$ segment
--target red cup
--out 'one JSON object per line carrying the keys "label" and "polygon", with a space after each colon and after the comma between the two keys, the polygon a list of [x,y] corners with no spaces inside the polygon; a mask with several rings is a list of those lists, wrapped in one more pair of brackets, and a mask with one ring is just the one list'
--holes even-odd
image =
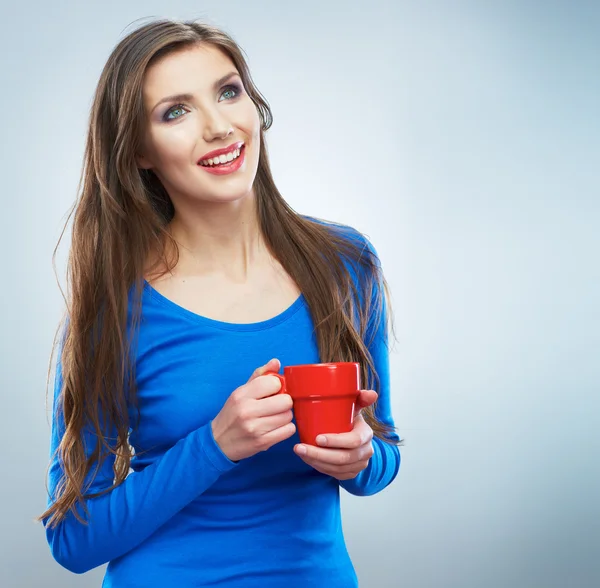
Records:
{"label": "red cup", "polygon": [[282,385],[279,393],[288,393],[293,398],[293,410],[300,441],[307,444],[316,445],[316,438],[319,434],[351,432],[353,425],[354,408],[360,391],[360,363],[338,362],[335,363],[312,364],[288,366],[284,368],[284,375],[273,372],[266,374],[278,377]]}

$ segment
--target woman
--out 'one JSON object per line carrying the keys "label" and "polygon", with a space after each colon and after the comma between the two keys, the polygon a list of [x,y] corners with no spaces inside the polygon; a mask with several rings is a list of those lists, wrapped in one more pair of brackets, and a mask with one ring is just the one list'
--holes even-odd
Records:
{"label": "woman", "polygon": [[[385,281],[374,249],[362,235],[351,228],[298,215],[284,202],[271,177],[264,136],[272,121],[270,108],[253,83],[241,51],[231,37],[210,25],[162,20],[140,27],[117,45],[103,71],[92,106],[81,196],[76,206],[69,263],[71,291],[55,379],[55,418],[52,429],[48,509],[41,516],[53,557],[66,568],[79,574],[109,561],[103,587],[272,586],[356,587],[357,579],[344,542],[340,519],[339,486],[356,495],[376,494],[394,480],[401,461],[390,408]],[[361,391],[352,432],[326,436],[319,447],[299,444],[288,394],[277,394],[281,384],[267,373],[285,365],[357,360],[370,390]]]}

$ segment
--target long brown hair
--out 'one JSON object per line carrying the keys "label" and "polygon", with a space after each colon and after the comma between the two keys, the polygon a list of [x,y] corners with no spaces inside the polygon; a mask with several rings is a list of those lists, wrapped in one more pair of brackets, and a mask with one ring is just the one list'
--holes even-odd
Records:
{"label": "long brown hair", "polygon": [[[127,335],[129,326],[134,334],[139,326],[141,293],[148,259],[152,253],[169,270],[177,263],[178,250],[166,227],[175,213],[167,191],[152,171],[137,169],[135,158],[145,126],[142,86],[146,69],[163,56],[201,43],[214,45],[232,59],[242,79],[244,88],[256,106],[261,120],[259,164],[254,184],[260,228],[270,250],[303,292],[314,322],[321,361],[360,361],[364,387],[378,390],[378,379],[367,346],[366,333],[374,333],[382,316],[382,302],[389,303],[388,287],[373,251],[362,240],[350,239],[341,226],[314,221],[295,212],[283,199],[271,175],[264,135],[273,122],[270,107],[254,85],[243,52],[227,33],[209,24],[162,19],[142,26],[118,43],[103,69],[93,101],[78,196],[64,229],[73,215],[72,241],[68,261],[67,284],[71,289],[65,316],[60,363],[63,381],[55,416],[63,418],[65,431],[57,451],[64,470],[51,505],[37,520],[49,518],[48,525],[57,526],[70,509],[82,523],[75,502],[84,503],[84,481],[96,461],[99,468],[110,453],[116,456],[114,485],[93,496],[107,492],[126,480],[133,451],[128,442],[128,405],[137,407],[132,341]],[[364,410],[365,419],[378,437],[390,443],[402,444],[388,427],[376,419],[373,406]],[[91,426],[98,439],[94,452],[87,458],[82,436],[84,426]],[[109,444],[100,423],[117,431],[117,437]],[[129,292],[134,291],[133,315],[128,317]],[[387,306],[387,316],[391,324],[391,309]]]}

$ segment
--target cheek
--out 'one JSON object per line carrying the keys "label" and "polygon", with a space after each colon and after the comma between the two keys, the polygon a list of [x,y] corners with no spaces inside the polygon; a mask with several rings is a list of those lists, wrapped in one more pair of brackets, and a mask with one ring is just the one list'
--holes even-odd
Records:
{"label": "cheek", "polygon": [[197,137],[194,133],[194,124],[180,124],[176,127],[155,129],[148,137],[147,142],[153,155],[154,161],[159,165],[167,163],[173,164],[184,159],[189,161],[190,155],[190,150],[193,150]]}
{"label": "cheek", "polygon": [[254,112],[254,125],[256,138],[260,136],[261,126],[261,120],[257,111],[255,109]]}
{"label": "cheek", "polygon": [[246,131],[250,135],[255,138],[259,135],[260,129],[260,123],[261,125],[259,114],[254,104],[251,100],[244,103],[244,109],[240,113],[240,124]]}
{"label": "cheek", "polygon": [[253,112],[249,113],[247,130],[248,134],[251,138],[252,143],[257,159],[260,149],[260,144],[261,140],[260,136],[261,132],[261,122],[258,114],[255,109]]}
{"label": "cheek", "polygon": [[163,136],[157,146],[159,150],[160,158],[165,161],[176,161],[184,159],[189,162],[191,153],[197,140],[197,137],[193,129],[193,125],[179,125],[180,127],[167,135]]}

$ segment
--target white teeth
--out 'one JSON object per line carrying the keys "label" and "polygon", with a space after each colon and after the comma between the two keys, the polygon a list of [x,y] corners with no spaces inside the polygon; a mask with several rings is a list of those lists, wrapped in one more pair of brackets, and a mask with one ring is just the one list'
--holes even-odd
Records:
{"label": "white teeth", "polygon": [[200,165],[207,166],[213,166],[217,164],[221,164],[225,163],[230,162],[240,156],[241,149],[236,149],[226,154],[224,154],[217,157],[204,160],[200,161]]}

